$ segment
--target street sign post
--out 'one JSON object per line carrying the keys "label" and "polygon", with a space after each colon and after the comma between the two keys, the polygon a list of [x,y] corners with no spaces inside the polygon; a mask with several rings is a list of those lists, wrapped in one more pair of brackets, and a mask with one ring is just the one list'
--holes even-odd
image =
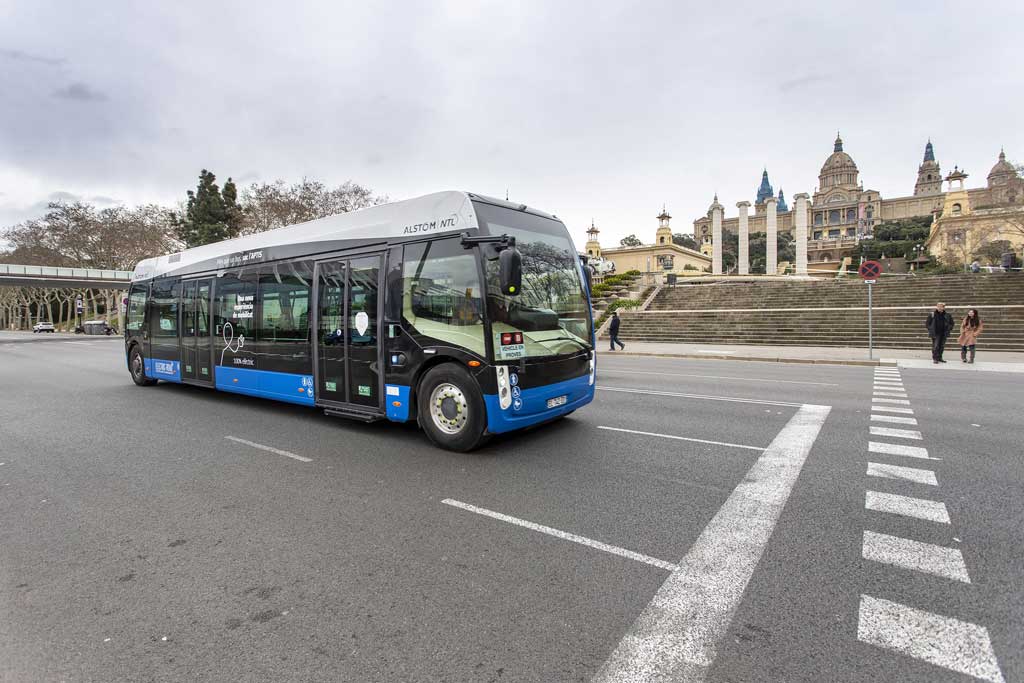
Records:
{"label": "street sign post", "polygon": [[882,273],[882,266],[878,261],[869,260],[861,263],[858,272],[865,282],[868,289],[868,322],[869,360],[873,360],[873,310],[872,291],[877,277]]}

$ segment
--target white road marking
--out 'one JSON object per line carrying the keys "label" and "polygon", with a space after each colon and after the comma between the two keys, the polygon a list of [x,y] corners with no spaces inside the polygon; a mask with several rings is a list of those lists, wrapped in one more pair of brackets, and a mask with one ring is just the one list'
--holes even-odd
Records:
{"label": "white road marking", "polygon": [[618,392],[694,399],[743,403],[792,407],[800,407],[804,404],[796,403],[744,398],[716,396],[638,389],[602,386],[595,387],[600,390]]}
{"label": "white road marking", "polygon": [[868,448],[869,452],[883,454],[909,457],[932,460],[939,460],[929,456],[926,448],[901,444],[893,444],[882,442],[869,441]]}
{"label": "white road marking", "polygon": [[884,412],[904,414],[914,414],[912,409],[908,408],[904,408],[881,406],[873,405],[871,408],[873,412]]}
{"label": "white road marking", "polygon": [[904,392],[876,391],[873,392],[873,396],[878,397],[888,397],[903,398],[907,398],[907,394]]}
{"label": "white road marking", "polygon": [[898,381],[880,380],[874,380],[874,388],[881,388],[885,387],[890,388],[903,388],[903,383]]}
{"label": "white road marking", "polygon": [[875,370],[874,375],[877,377],[899,377],[901,373],[897,370]]}
{"label": "white road marking", "polygon": [[602,363],[598,368],[599,373],[602,369],[614,372],[623,372],[631,375],[635,374],[680,377],[738,380],[744,382],[757,382],[780,383],[823,386],[839,386],[839,383],[832,383],[805,381],[783,380],[734,376],[716,376],[695,374],[643,371],[639,371],[626,368],[621,368],[611,367]]}
{"label": "white road marking", "polygon": [[636,681],[702,681],[716,656],[716,645],[728,628],[735,611],[808,455],[830,411],[830,406],[803,405],[790,420],[755,463],[706,527],[680,563],[680,568],[669,576],[593,679],[594,683],[618,683]]}
{"label": "white road marking", "polygon": [[880,403],[902,405],[910,405],[910,400],[887,398],[873,397],[872,400],[873,403]]}
{"label": "white road marking", "polygon": [[918,424],[915,418],[907,417],[902,417],[886,415],[880,415],[873,414],[869,417],[873,421],[899,424],[916,425]]}
{"label": "white road marking", "polygon": [[943,502],[893,494],[870,491],[866,491],[865,508],[870,510],[906,516],[927,521],[945,524],[951,524],[946,506]]}
{"label": "white road marking", "polygon": [[712,349],[708,350],[698,350],[697,353],[711,354],[715,354],[732,355],[736,353],[736,351],[728,350],[719,350]]}
{"label": "white road marking", "polygon": [[881,463],[868,462],[866,475],[883,478],[896,479],[934,486],[938,485],[936,475],[933,471]]}
{"label": "white road marking", "polygon": [[312,459],[286,451],[247,440],[232,436],[225,436],[225,439],[242,444],[297,460],[303,462],[312,462]]}
{"label": "white road marking", "polygon": [[743,449],[753,450],[763,452],[766,448],[739,444],[686,437],[657,433],[621,428],[606,426],[598,426],[598,429],[648,436],[677,440],[724,446]]}
{"label": "white road marking", "polygon": [[924,611],[886,600],[862,594],[858,613],[858,640],[960,673],[994,683],[1005,683],[986,628],[970,623]]}
{"label": "white road marking", "polygon": [[874,436],[881,436],[899,438],[903,438],[915,440],[923,440],[921,432],[917,430],[894,428],[870,425],[870,434]]}
{"label": "white road marking", "polygon": [[535,531],[583,545],[670,571],[678,570],[678,565],[622,548],[588,538],[535,523],[505,514],[452,499],[444,499],[441,503]]}
{"label": "white road marking", "polygon": [[904,569],[926,573],[952,580],[971,583],[962,554],[960,550],[870,531],[865,531],[863,536],[862,555],[865,560],[893,565]]}

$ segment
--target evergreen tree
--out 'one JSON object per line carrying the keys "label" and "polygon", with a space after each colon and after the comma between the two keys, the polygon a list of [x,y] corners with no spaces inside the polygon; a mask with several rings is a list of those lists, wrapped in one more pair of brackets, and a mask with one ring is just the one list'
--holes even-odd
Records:
{"label": "evergreen tree", "polygon": [[177,236],[188,248],[217,242],[237,236],[240,232],[241,220],[241,210],[237,202],[237,191],[233,182],[229,179],[222,194],[217,185],[215,175],[204,168],[200,174],[197,189],[188,193],[185,217],[177,216],[175,221]]}
{"label": "evergreen tree", "polygon": [[699,245],[695,238],[692,236],[680,233],[673,233],[673,242],[675,245],[694,250],[699,252]]}
{"label": "evergreen tree", "polygon": [[620,246],[625,247],[638,247],[643,245],[639,238],[637,238],[635,234],[632,234],[620,240]]}

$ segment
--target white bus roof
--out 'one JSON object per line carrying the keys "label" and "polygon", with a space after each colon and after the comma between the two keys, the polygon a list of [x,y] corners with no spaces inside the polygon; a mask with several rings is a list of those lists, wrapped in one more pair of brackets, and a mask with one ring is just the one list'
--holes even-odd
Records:
{"label": "white bus roof", "polygon": [[[363,242],[383,242],[398,237],[414,237],[420,234],[435,234],[464,231],[478,227],[476,215],[471,202],[473,198],[509,206],[515,205],[460,191],[445,191],[407,200],[380,205],[185,250],[144,260],[136,264],[132,278],[134,282],[179,272],[195,271],[200,264],[209,264],[211,270],[263,261],[261,250],[293,244],[326,243],[349,240]],[[325,244],[325,252],[332,247]]]}

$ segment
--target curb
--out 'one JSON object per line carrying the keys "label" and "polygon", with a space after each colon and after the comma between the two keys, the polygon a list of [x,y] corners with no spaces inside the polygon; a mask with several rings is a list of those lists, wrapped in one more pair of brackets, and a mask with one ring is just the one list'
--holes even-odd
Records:
{"label": "curb", "polygon": [[[878,360],[842,360],[772,357],[742,356],[718,354],[683,354],[634,352],[616,351],[615,356],[655,357],[710,360],[727,360],[757,362],[766,362],[825,365],[862,366],[872,367],[877,366],[885,366],[896,367],[897,363],[889,361],[885,362]],[[598,355],[604,355],[600,351]]]}

